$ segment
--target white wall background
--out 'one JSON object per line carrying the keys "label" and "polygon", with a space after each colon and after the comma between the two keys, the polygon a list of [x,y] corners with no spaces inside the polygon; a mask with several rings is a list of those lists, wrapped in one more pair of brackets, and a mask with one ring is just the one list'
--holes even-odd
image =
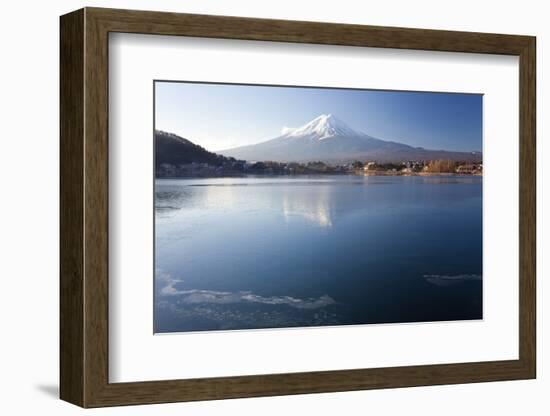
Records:
{"label": "white wall background", "polygon": [[46,2],[21,0],[17,2],[5,2],[0,17],[2,60],[0,66],[0,181],[2,200],[0,206],[0,271],[3,284],[0,288],[0,320],[1,324],[0,361],[0,409],[3,414],[46,414],[65,415],[80,414],[83,410],[58,400],[58,121],[59,53],[58,16],[84,6],[96,6],[273,18],[537,35],[538,39],[538,260],[539,373],[538,380],[311,395],[91,410],[87,414],[118,415],[199,415],[226,414],[253,415],[306,414],[329,415],[340,413],[352,414],[463,415],[467,414],[546,415],[550,408],[550,363],[544,352],[549,331],[543,331],[549,309],[542,304],[550,299],[550,286],[544,282],[550,262],[542,257],[550,236],[550,226],[541,213],[550,209],[550,200],[543,188],[550,174],[543,164],[550,163],[550,146],[544,139],[545,104],[550,98],[546,63],[550,53],[550,30],[545,2],[533,0],[513,1],[471,1],[387,0],[383,2],[279,0],[275,1],[157,0],[84,1],[53,0]]}

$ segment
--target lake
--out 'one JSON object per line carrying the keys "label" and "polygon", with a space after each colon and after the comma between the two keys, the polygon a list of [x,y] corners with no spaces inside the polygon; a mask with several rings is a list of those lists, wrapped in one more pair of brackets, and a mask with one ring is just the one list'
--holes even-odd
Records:
{"label": "lake", "polygon": [[482,178],[475,176],[339,176],[300,176],[182,179],[157,179],[155,186],[155,332],[168,332],[393,323],[482,319]]}

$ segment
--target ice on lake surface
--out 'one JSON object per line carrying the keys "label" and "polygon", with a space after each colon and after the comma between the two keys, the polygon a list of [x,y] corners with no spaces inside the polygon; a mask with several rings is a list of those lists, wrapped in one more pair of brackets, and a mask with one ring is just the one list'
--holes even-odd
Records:
{"label": "ice on lake surface", "polygon": [[156,180],[155,189],[155,332],[169,332],[409,322],[481,319],[482,312],[482,178],[473,176],[370,176],[341,175],[308,177],[254,177]]}

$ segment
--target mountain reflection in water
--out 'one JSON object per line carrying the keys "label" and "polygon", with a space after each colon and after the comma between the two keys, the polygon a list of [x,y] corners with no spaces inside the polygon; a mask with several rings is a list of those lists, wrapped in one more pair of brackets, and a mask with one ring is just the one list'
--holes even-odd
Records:
{"label": "mountain reflection in water", "polygon": [[165,332],[260,328],[478,319],[482,318],[482,242],[481,177],[369,177],[340,175],[312,177],[260,177],[157,180],[155,194],[155,332]]}

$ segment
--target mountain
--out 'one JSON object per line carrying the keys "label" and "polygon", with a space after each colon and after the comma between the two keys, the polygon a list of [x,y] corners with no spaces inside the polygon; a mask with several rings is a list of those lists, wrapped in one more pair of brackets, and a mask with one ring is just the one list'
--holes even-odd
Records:
{"label": "mountain", "polygon": [[161,164],[182,165],[188,164],[193,162],[200,163],[207,163],[210,165],[219,166],[228,160],[226,157],[210,152],[200,146],[195,144],[188,140],[172,133],[156,130],[154,135],[155,141],[155,168],[158,169]]}
{"label": "mountain", "polygon": [[267,141],[256,144],[219,151],[221,155],[252,161],[305,162],[311,161],[340,162],[359,160],[365,160],[381,162],[393,162],[411,160],[423,160],[446,159],[458,161],[481,161],[481,152],[458,152],[439,150],[430,150],[419,147],[415,147],[392,141],[385,141],[354,130],[332,114],[319,116],[303,126],[298,128],[283,128],[282,135]]}

